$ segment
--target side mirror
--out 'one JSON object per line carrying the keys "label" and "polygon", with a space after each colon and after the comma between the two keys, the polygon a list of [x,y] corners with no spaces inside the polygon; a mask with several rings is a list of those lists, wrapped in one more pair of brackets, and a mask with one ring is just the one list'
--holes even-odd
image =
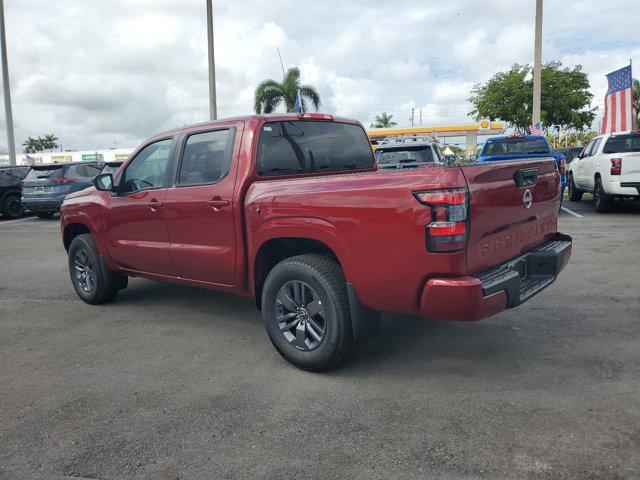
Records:
{"label": "side mirror", "polygon": [[104,174],[100,174],[94,177],[93,184],[97,190],[102,191],[113,191],[113,176],[109,172]]}

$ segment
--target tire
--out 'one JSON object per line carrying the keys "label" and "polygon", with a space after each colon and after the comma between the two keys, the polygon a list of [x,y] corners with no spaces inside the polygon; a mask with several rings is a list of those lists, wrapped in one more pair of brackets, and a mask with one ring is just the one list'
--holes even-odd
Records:
{"label": "tire", "polygon": [[611,211],[613,207],[613,198],[605,193],[600,178],[596,178],[594,187],[593,198],[593,203],[595,211],[599,213],[606,213]]}
{"label": "tire", "polygon": [[577,188],[573,179],[573,175],[569,175],[568,188],[568,197],[570,201],[575,202],[580,202],[582,198],[584,192]]}
{"label": "tire", "polygon": [[271,341],[280,354],[289,362],[299,368],[311,371],[321,371],[336,367],[346,359],[353,345],[353,338],[345,278],[342,270],[338,263],[329,257],[317,254],[306,254],[283,260],[270,271],[265,281],[262,294],[262,311],[266,329]]}
{"label": "tire", "polygon": [[73,287],[80,298],[88,304],[99,304],[107,302],[113,299],[120,289],[126,288],[128,278],[108,269],[98,250],[95,240],[91,234],[82,234],[75,237],[70,244],[68,255],[68,263],[70,276]]}
{"label": "tire", "polygon": [[43,219],[49,219],[53,217],[54,213],[52,212],[35,212],[35,214],[38,218]]}
{"label": "tire", "polygon": [[17,219],[23,216],[25,212],[24,206],[22,203],[19,195],[12,194],[5,197],[2,202],[2,213],[5,219]]}

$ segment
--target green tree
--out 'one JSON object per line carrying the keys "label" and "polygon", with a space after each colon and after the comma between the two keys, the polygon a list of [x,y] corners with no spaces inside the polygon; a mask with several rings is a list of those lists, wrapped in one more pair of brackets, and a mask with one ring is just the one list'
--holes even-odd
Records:
{"label": "green tree", "polygon": [[391,127],[397,125],[397,122],[392,120],[393,115],[390,115],[385,112],[381,114],[376,116],[374,120],[371,125],[371,128],[386,128]]}
{"label": "green tree", "polygon": [[[590,85],[587,74],[583,72],[580,65],[573,68],[563,68],[561,62],[552,61],[543,65],[541,72],[541,122],[546,126],[554,125],[566,129],[570,128],[582,130],[590,126],[595,116],[595,108],[589,108],[593,96],[589,90]],[[526,132],[531,124],[533,87],[532,68],[528,65],[515,64],[506,72],[499,72],[483,84],[477,84],[472,88],[469,100],[474,107],[470,114],[478,120],[485,118],[504,121],[521,133]]]}
{"label": "green tree", "polygon": [[43,136],[45,137],[38,137],[41,142],[43,149],[53,150],[54,149],[59,147],[59,145],[55,142],[59,139],[53,134],[47,134]]}
{"label": "green tree", "polygon": [[306,110],[309,102],[317,112],[321,101],[318,93],[313,86],[300,84],[300,70],[294,66],[286,72],[282,82],[278,82],[272,79],[265,80],[259,84],[255,91],[255,98],[254,109],[256,113],[272,113],[280,104],[284,103],[286,110],[291,111],[293,110],[298,92],[300,93],[303,108]]}
{"label": "green tree", "polygon": [[41,138],[39,137],[37,138],[29,137],[22,144],[25,153],[34,153],[43,150]]}

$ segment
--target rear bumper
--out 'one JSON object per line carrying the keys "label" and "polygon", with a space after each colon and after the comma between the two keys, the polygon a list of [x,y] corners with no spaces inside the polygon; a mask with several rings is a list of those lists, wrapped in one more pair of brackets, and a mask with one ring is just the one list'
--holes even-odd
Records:
{"label": "rear bumper", "polygon": [[550,285],[568,262],[571,254],[572,240],[568,235],[558,234],[554,240],[545,243],[505,263],[470,276],[452,278],[430,279],[423,288],[420,304],[421,315],[431,318],[455,320],[477,320],[494,315],[506,309],[515,307],[526,301]]}
{"label": "rear bumper", "polygon": [[636,189],[636,192],[632,193],[632,195],[640,195],[640,182],[620,182],[620,187],[625,189]]}
{"label": "rear bumper", "polygon": [[22,196],[22,202],[25,206],[27,208],[33,212],[58,212],[64,199],[64,196],[60,197],[40,198],[31,198]]}

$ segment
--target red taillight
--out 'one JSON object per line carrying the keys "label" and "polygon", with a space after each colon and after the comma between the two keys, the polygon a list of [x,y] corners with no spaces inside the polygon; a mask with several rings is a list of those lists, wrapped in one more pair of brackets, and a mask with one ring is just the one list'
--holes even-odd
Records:
{"label": "red taillight", "polygon": [[67,177],[53,177],[48,179],[51,181],[57,183],[69,183],[74,182],[78,179],[75,178]]}
{"label": "red taillight", "polygon": [[566,171],[566,158],[565,160],[564,158],[560,160],[559,167],[559,172],[560,174],[564,174]]}
{"label": "red taillight", "polygon": [[421,203],[430,207],[431,211],[430,223],[426,227],[426,235],[427,251],[432,252],[453,252],[465,249],[468,237],[468,191],[464,189],[450,189],[418,192],[414,192],[415,198]]}
{"label": "red taillight", "polygon": [[304,112],[306,113],[300,113],[297,118],[304,119],[325,120],[331,121],[335,120],[333,116],[328,114],[314,113],[308,113]]}
{"label": "red taillight", "polygon": [[611,169],[610,171],[611,175],[621,175],[622,158],[613,158],[609,161],[611,161]]}

